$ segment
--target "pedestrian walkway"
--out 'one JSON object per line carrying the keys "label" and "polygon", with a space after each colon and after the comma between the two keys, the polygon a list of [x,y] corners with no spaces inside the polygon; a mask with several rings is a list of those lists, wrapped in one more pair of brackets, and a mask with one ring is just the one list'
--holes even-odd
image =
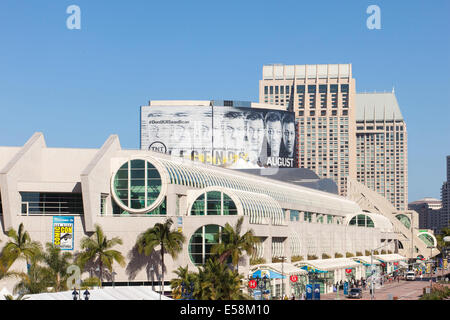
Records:
{"label": "pedestrian walkway", "polygon": [[[423,292],[423,288],[429,286],[429,282],[425,281],[410,281],[400,280],[400,282],[389,282],[385,283],[378,289],[374,289],[374,300],[418,300]],[[333,293],[325,294],[321,295],[321,300],[371,300],[370,290],[367,287],[363,292],[362,299],[350,299],[343,295],[343,290],[338,293]]]}

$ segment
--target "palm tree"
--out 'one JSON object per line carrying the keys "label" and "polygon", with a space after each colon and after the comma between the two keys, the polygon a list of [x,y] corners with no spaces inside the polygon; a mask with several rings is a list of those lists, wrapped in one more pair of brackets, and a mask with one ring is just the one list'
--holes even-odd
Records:
{"label": "palm tree", "polygon": [[162,277],[162,287],[164,284],[164,254],[167,252],[174,260],[178,255],[178,254],[182,249],[182,245],[185,240],[185,236],[179,231],[171,231],[170,229],[173,223],[172,219],[168,218],[164,223],[156,223],[153,228],[148,229],[139,235],[136,244],[139,254],[143,253],[147,256],[149,256],[159,244],[160,248]]}
{"label": "palm tree", "polygon": [[15,299],[14,296],[7,294],[8,295],[4,295],[5,300],[25,300],[29,298],[30,297],[24,297],[24,295],[22,294],[18,295]]}
{"label": "palm tree", "polygon": [[243,276],[236,271],[230,269],[217,258],[212,258],[207,261],[205,265],[199,268],[198,280],[198,284],[195,288],[194,295],[195,298],[201,300],[236,300],[249,299],[249,297],[240,291],[242,279],[243,281]]}
{"label": "palm tree", "polygon": [[67,286],[66,281],[69,276],[66,271],[71,263],[72,255],[70,252],[63,252],[60,248],[56,246],[51,243],[46,243],[46,252],[43,254],[42,259],[43,262],[47,268],[45,270],[48,275],[48,277],[51,281],[53,287],[55,292],[67,290]]}
{"label": "palm tree", "polygon": [[30,261],[30,265],[27,273],[22,272],[15,275],[21,280],[14,286],[13,292],[14,294],[19,293],[20,295],[31,294],[35,294],[39,293],[46,292],[48,287],[50,286],[50,282],[48,276],[48,272],[46,272],[45,268],[39,265],[38,262],[42,257],[38,255],[32,257]]}
{"label": "palm tree", "polygon": [[437,246],[438,250],[442,252],[444,250],[441,250],[447,246],[447,245],[443,240],[444,237],[449,236],[450,236],[450,228],[444,228],[441,230],[441,234],[440,234],[436,236],[437,242]]}
{"label": "palm tree", "polygon": [[17,233],[14,229],[9,229],[7,234],[10,239],[6,244],[3,249],[1,255],[1,259],[3,263],[7,270],[18,259],[25,259],[28,267],[29,262],[33,259],[33,257],[41,253],[42,247],[40,243],[32,240],[28,232],[24,230],[23,222],[19,226]]}
{"label": "palm tree", "polygon": [[252,255],[255,249],[255,245],[259,242],[259,238],[255,237],[252,229],[249,230],[242,235],[241,234],[243,221],[243,217],[240,217],[237,222],[234,228],[229,224],[227,223],[220,233],[218,234],[216,239],[218,243],[211,248],[211,253],[219,255],[219,261],[222,263],[231,257],[233,266],[234,266],[238,272],[238,262],[244,251],[249,255]]}
{"label": "palm tree", "polygon": [[84,237],[81,241],[80,246],[83,251],[78,256],[76,260],[78,265],[83,269],[89,261],[98,264],[100,273],[100,282],[103,278],[103,271],[104,265],[112,273],[112,266],[115,261],[124,268],[125,264],[125,260],[120,251],[110,249],[116,245],[124,243],[119,237],[115,237],[109,240],[104,234],[103,230],[99,225],[95,225],[95,233],[90,237]]}
{"label": "palm tree", "polygon": [[187,297],[182,295],[184,290],[187,294],[193,296],[195,286],[198,281],[198,275],[194,272],[190,272],[187,265],[184,269],[181,265],[174,273],[177,275],[177,278],[171,279],[171,285],[172,291],[175,299],[185,298]]}

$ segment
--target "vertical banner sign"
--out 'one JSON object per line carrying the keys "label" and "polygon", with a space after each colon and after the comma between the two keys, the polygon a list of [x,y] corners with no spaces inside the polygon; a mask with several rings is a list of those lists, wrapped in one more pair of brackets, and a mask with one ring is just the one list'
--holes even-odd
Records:
{"label": "vertical banner sign", "polygon": [[348,293],[348,282],[345,282],[344,285],[344,295],[347,295]]}
{"label": "vertical banner sign", "polygon": [[54,216],[53,221],[52,234],[53,244],[58,247],[62,250],[74,250],[74,216]]}
{"label": "vertical banner sign", "polygon": [[254,300],[262,300],[262,294],[261,290],[254,290],[253,292]]}
{"label": "vertical banner sign", "polygon": [[314,300],[320,300],[320,284],[314,284]]}
{"label": "vertical banner sign", "polygon": [[306,300],[312,300],[312,284],[307,284],[306,287]]}
{"label": "vertical banner sign", "polygon": [[181,233],[182,231],[182,226],[183,222],[182,221],[182,217],[178,217],[177,220],[177,226],[178,224],[177,229],[177,231]]}

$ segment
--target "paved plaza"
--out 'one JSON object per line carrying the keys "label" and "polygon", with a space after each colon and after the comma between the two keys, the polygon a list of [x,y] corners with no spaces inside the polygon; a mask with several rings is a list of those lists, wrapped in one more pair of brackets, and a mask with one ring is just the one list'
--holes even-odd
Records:
{"label": "paved plaza", "polygon": [[[429,277],[424,277],[423,280],[418,279],[415,281],[407,281],[403,280],[385,283],[379,289],[375,289],[374,298],[376,300],[387,300],[394,299],[395,296],[397,300],[418,300],[423,293],[423,288],[430,287]],[[335,300],[339,298],[339,300],[371,300],[370,293],[369,289],[367,288],[363,291],[363,295],[362,299],[350,299],[344,296],[342,291],[340,291],[338,296],[337,293],[333,293],[321,295],[321,300]],[[446,275],[449,277],[449,274]]]}

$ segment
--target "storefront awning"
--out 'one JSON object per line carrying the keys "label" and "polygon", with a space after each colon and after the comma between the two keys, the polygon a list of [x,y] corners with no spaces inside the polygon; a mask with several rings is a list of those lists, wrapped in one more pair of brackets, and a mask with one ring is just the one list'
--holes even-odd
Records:
{"label": "storefront awning", "polygon": [[407,260],[407,258],[398,254],[384,254],[380,255],[374,255],[374,258],[384,263],[389,262],[394,262],[403,261]]}
{"label": "storefront awning", "polygon": [[[252,276],[255,278],[261,278],[265,275],[272,279],[277,279],[286,278],[286,276],[307,274],[307,272],[297,267],[290,263],[271,263],[269,264],[264,264],[253,266],[251,270],[253,271]],[[284,275],[284,277],[281,276]]]}
{"label": "storefront awning", "polygon": [[309,273],[326,273],[329,271],[320,270],[310,266],[304,266],[300,268],[308,272]]}
{"label": "storefront awning", "polygon": [[318,270],[327,271],[331,271],[341,269],[349,268],[358,267],[360,264],[353,260],[349,258],[337,258],[333,259],[329,259],[311,260],[297,262],[295,265],[301,267],[308,266]]}
{"label": "storefront awning", "polygon": [[370,266],[372,262],[373,265],[378,265],[382,263],[377,259],[374,256],[371,262],[371,256],[359,256],[357,257],[351,258],[355,261],[364,265],[365,266]]}

